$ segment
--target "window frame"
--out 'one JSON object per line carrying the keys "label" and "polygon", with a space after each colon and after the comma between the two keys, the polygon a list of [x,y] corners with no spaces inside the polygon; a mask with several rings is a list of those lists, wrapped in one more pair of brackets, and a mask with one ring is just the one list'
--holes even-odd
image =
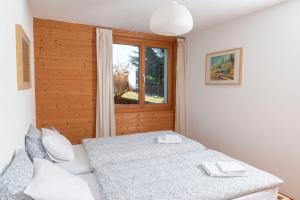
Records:
{"label": "window frame", "polygon": [[[175,68],[176,64],[175,59],[176,57],[175,52],[176,44],[174,39],[160,40],[159,39],[147,38],[144,34],[142,38],[138,37],[131,37],[120,35],[113,35],[113,44],[130,45],[137,46],[139,49],[139,55],[140,59],[139,68],[139,104],[115,104],[115,110],[116,114],[121,113],[137,112],[150,111],[166,111],[174,109],[175,85]],[[163,48],[168,49],[168,86],[167,103],[151,103],[145,104],[145,83],[144,79],[145,73],[145,47],[159,48]]]}

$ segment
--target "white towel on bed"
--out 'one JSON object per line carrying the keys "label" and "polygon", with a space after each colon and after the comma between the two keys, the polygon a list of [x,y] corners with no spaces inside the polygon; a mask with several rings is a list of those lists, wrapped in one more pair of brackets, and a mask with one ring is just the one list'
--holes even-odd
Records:
{"label": "white towel on bed", "polygon": [[225,173],[238,172],[246,172],[246,171],[245,167],[244,167],[240,164],[236,162],[230,161],[218,161],[217,164],[218,168],[223,172]]}
{"label": "white towel on bed", "polygon": [[182,138],[179,136],[170,134],[166,134],[168,135],[160,136],[158,137],[157,140],[158,143],[167,144],[175,144],[182,143]]}
{"label": "white towel on bed", "polygon": [[210,176],[215,177],[242,177],[247,176],[247,172],[246,171],[238,172],[228,172],[226,173],[221,171],[218,166],[217,163],[218,162],[202,162],[201,166],[204,171]]}

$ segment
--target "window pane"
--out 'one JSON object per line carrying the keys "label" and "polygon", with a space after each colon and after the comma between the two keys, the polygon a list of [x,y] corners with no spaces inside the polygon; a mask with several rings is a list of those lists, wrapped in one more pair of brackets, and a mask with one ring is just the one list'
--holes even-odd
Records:
{"label": "window pane", "polygon": [[139,104],[139,47],[131,45],[113,44],[113,65],[114,87],[114,100],[115,104]]}
{"label": "window pane", "polygon": [[163,48],[158,48],[146,47],[145,52],[145,103],[167,103],[168,99],[168,50]]}

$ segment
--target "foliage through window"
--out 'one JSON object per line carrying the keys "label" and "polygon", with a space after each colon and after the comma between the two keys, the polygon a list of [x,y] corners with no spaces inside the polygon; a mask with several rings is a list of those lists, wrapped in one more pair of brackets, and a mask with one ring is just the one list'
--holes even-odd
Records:
{"label": "foliage through window", "polygon": [[167,49],[161,48],[146,47],[145,50],[146,50],[145,54],[145,103],[167,103],[168,89],[168,53]]}
{"label": "foliage through window", "polygon": [[139,47],[131,45],[113,44],[113,67],[114,89],[114,98],[115,104],[139,104]]}

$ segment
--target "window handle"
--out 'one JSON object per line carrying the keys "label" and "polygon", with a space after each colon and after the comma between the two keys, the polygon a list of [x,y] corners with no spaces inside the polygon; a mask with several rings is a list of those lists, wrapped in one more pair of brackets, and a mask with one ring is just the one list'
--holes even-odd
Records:
{"label": "window handle", "polygon": [[143,75],[143,81],[145,84],[145,75]]}

